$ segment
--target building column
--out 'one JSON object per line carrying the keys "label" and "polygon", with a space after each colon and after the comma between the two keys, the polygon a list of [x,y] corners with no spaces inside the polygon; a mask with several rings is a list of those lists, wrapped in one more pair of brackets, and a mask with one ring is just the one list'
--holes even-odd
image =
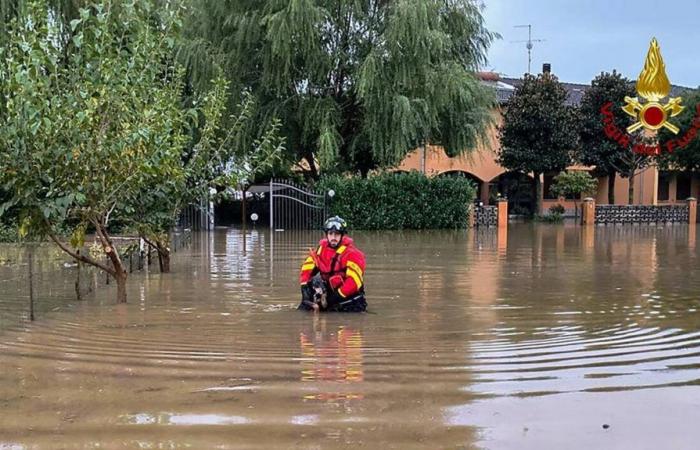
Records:
{"label": "building column", "polygon": [[490,182],[488,181],[482,181],[481,184],[481,190],[480,199],[483,203],[484,205],[488,205],[489,203],[490,187]]}

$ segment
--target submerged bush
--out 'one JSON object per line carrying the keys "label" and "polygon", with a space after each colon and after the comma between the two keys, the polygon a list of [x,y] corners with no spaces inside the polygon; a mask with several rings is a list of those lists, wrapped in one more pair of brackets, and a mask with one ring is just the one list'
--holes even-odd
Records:
{"label": "submerged bush", "polygon": [[564,215],[565,213],[565,207],[560,204],[556,204],[549,207],[549,210],[551,214],[555,214]]}
{"label": "submerged bush", "polygon": [[477,193],[471,181],[463,177],[428,177],[415,171],[410,173],[385,173],[365,179],[354,177],[330,176],[321,180],[317,186],[325,193],[332,189],[335,193],[330,205],[330,213],[339,215],[348,221],[349,226],[354,229],[374,230],[379,229],[420,229],[465,228],[468,224],[469,209]]}

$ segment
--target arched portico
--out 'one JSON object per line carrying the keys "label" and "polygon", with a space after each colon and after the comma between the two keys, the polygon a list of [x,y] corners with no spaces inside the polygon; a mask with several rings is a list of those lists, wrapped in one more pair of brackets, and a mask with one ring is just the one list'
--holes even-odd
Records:
{"label": "arched portico", "polygon": [[518,172],[504,172],[490,181],[489,186],[489,202],[493,205],[498,195],[505,196],[508,200],[509,211],[515,214],[526,214],[533,210],[535,204],[534,197],[534,190],[535,182],[532,176]]}
{"label": "arched portico", "polygon": [[484,189],[486,192],[486,196],[488,196],[488,183],[485,183],[482,179],[475,175],[469,172],[461,170],[447,170],[449,171],[444,171],[438,174],[438,176],[451,177],[463,177],[468,179],[473,182],[477,190],[476,197],[477,199],[481,199],[483,202],[484,193]]}

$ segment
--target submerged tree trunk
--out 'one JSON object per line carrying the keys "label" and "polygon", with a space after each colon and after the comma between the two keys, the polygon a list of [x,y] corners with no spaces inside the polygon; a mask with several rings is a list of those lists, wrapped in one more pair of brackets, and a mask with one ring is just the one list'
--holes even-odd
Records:
{"label": "submerged tree trunk", "polygon": [[118,251],[113,244],[106,230],[106,226],[102,223],[98,222],[94,222],[96,229],[96,233],[102,244],[104,250],[112,265],[113,270],[112,275],[114,277],[117,284],[117,303],[127,303],[126,282],[128,273],[119,255]]}
{"label": "submerged tree trunk", "polygon": [[159,266],[161,273],[170,273],[170,254],[171,254],[169,246],[168,247],[167,242],[164,246],[160,241],[156,241],[159,261]]}
{"label": "submerged tree trunk", "polygon": [[542,213],[541,208],[542,210],[542,184],[540,178],[540,173],[536,172],[533,172],[534,180],[534,195],[535,197],[534,201],[535,209],[534,214],[538,215]]}
{"label": "submerged tree trunk", "polygon": [[154,236],[150,239],[143,235],[140,236],[149,246],[155,249],[158,255],[159,267],[161,273],[170,273],[170,258],[171,252],[169,238],[166,232],[163,237],[159,237],[160,235]]}
{"label": "submerged tree trunk", "polygon": [[634,202],[634,190],[635,172],[636,172],[633,168],[629,173],[628,180],[629,178],[628,199],[628,204],[633,206]]}
{"label": "submerged tree trunk", "polygon": [[117,285],[117,303],[126,303],[127,301],[126,283],[127,279],[127,273],[124,269],[120,272],[117,272],[115,278]]}
{"label": "submerged tree trunk", "polygon": [[[54,243],[65,252],[74,258],[76,261],[89,264],[105,272],[110,276],[114,277],[117,282],[118,287],[117,294],[117,303],[126,303],[126,283],[127,273],[118,254],[111,241],[107,233],[104,225],[97,221],[91,221],[96,229],[96,234],[100,241],[104,251],[112,264],[107,264],[93,259],[86,255],[81,254],[80,251],[71,248],[60,240],[54,233],[50,232],[49,236]],[[80,288],[76,283],[76,289]]]}
{"label": "submerged tree trunk", "polygon": [[616,174],[617,173],[613,172],[609,174],[608,175],[608,204],[612,205],[615,204],[615,182]]}

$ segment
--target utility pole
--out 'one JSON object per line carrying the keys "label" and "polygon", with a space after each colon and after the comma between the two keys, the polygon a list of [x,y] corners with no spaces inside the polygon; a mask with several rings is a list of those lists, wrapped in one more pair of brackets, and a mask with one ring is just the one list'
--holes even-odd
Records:
{"label": "utility pole", "polygon": [[515,41],[511,41],[511,43],[526,43],[526,47],[528,52],[528,66],[527,73],[530,74],[531,72],[531,53],[533,46],[533,42],[544,42],[544,39],[532,39],[531,27],[532,29],[531,23],[526,25],[517,25],[513,28],[528,28],[528,39],[526,40]]}

